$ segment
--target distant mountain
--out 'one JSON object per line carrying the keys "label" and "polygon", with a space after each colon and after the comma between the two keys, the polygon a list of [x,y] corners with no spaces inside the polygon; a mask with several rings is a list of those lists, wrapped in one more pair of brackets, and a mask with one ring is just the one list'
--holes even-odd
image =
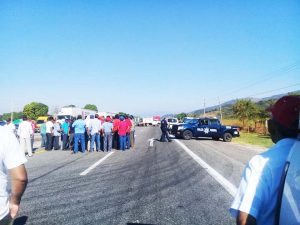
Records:
{"label": "distant mountain", "polygon": [[[275,95],[269,97],[259,98],[246,98],[236,99],[230,100],[221,104],[222,108],[228,108],[235,104],[237,101],[238,100],[245,99],[249,99],[254,102],[257,103],[262,101],[273,100],[273,99],[276,100],[282,97],[291,93],[298,94],[300,95],[300,90],[296,91],[281,94]],[[212,106],[205,108],[205,112],[209,112],[218,110],[219,109],[219,105],[214,105],[216,106]],[[191,112],[188,113],[190,114],[203,114],[204,112],[204,108],[200,109],[198,109]],[[175,114],[167,114],[162,117],[174,117],[177,115]]]}

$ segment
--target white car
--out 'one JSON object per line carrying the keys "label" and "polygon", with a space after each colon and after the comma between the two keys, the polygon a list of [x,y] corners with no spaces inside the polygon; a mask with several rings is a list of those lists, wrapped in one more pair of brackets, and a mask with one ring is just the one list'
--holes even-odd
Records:
{"label": "white car", "polygon": [[166,118],[166,120],[168,124],[168,129],[170,129],[171,130],[173,125],[178,125],[179,123],[178,119],[176,118]]}

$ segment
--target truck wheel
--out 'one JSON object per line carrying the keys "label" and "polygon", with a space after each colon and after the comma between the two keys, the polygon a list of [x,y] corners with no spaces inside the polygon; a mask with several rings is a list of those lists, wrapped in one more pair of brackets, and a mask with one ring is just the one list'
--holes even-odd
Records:
{"label": "truck wheel", "polygon": [[183,137],[183,139],[188,140],[189,140],[193,137],[193,133],[189,130],[185,130],[182,135]]}
{"label": "truck wheel", "polygon": [[231,142],[232,138],[232,135],[230,133],[226,132],[227,133],[224,133],[223,137],[223,141],[226,142]]}

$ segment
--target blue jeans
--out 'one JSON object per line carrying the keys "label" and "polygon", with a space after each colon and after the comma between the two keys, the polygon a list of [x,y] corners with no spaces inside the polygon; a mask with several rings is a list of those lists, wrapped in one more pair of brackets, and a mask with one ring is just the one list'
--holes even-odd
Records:
{"label": "blue jeans", "polygon": [[62,149],[64,150],[68,148],[67,144],[68,146],[68,135],[67,134],[63,134],[62,138],[63,136],[63,142]]}
{"label": "blue jeans", "polygon": [[83,154],[85,151],[85,138],[84,133],[75,133],[75,139],[74,148],[74,152],[77,153],[78,151],[78,145],[79,139],[81,143],[81,147]]}
{"label": "blue jeans", "polygon": [[47,139],[46,134],[42,134],[41,132],[42,141],[41,139],[41,147],[46,147],[46,145]]}
{"label": "blue jeans", "polygon": [[112,149],[112,133],[110,132],[106,132],[108,133],[104,133],[104,146],[103,150],[106,151],[111,151]]}
{"label": "blue jeans", "polygon": [[120,149],[121,150],[125,151],[126,145],[126,135],[121,135],[123,136],[119,135],[119,139]]}
{"label": "blue jeans", "polygon": [[126,147],[128,150],[131,146],[130,137],[130,133],[128,134],[126,134]]}
{"label": "blue jeans", "polygon": [[98,133],[96,134],[91,135],[91,143],[90,150],[91,152],[94,151],[94,144],[96,140],[96,151],[99,151],[100,149],[100,134]]}

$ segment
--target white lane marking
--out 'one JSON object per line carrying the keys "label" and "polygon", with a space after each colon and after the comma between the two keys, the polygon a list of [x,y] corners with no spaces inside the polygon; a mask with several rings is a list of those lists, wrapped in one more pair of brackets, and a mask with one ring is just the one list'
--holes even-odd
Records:
{"label": "white lane marking", "polygon": [[149,146],[152,147],[153,147],[154,143],[154,138],[152,138],[148,140],[149,142]]}
{"label": "white lane marking", "polygon": [[81,173],[79,174],[82,176],[86,175],[87,174],[96,167],[104,161],[114,153],[115,152],[110,152],[109,154],[99,160],[91,166]]}
{"label": "white lane marking", "polygon": [[181,142],[179,140],[175,139],[175,142],[181,147],[202,167],[219,183],[220,183],[231,196],[235,196],[237,189],[234,185],[227,180],[220,174],[210,166],[197,155],[193,152],[185,145]]}

